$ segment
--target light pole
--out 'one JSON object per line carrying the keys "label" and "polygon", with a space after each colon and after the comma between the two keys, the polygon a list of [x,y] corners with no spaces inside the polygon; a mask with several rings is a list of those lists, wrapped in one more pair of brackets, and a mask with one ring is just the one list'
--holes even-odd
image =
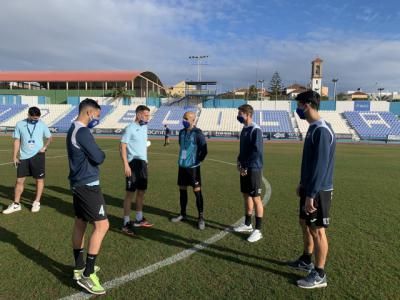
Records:
{"label": "light pole", "polygon": [[261,101],[264,94],[264,84],[265,80],[258,80],[259,83],[261,83],[261,94],[260,99]]}
{"label": "light pole", "polygon": [[333,96],[335,103],[336,101],[336,87],[338,79],[337,78],[333,78],[332,81],[334,84],[334,98]]}
{"label": "light pole", "polygon": [[194,60],[196,60],[197,67],[198,79],[199,83],[201,80],[201,65],[205,65],[205,63],[201,63],[201,61],[209,57],[207,56],[209,55],[201,55],[199,56],[189,56],[189,59]]}
{"label": "light pole", "polygon": [[379,94],[379,101],[381,101],[382,100],[381,93],[384,89],[385,88],[378,88]]}

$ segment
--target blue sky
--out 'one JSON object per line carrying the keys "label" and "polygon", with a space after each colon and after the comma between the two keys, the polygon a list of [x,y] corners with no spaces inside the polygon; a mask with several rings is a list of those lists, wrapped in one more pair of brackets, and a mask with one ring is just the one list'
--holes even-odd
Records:
{"label": "blue sky", "polygon": [[247,86],[262,78],[268,83],[274,71],[278,71],[286,85],[296,82],[307,84],[310,78],[311,60],[318,56],[324,60],[323,83],[332,88],[331,78],[338,77],[338,91],[361,89],[372,92],[382,86],[387,91],[400,91],[400,3],[395,1],[296,1],[278,0],[268,1],[194,0],[190,1],[172,0],[157,1],[153,0],[36,0],[15,0],[0,9],[0,32],[2,39],[0,46],[0,70],[36,70],[40,69],[75,70],[96,70],[118,69],[151,70],[158,74],[165,85],[171,85],[181,80],[197,78],[196,70],[187,57],[191,55],[209,55],[207,65],[202,68],[203,79],[218,81],[220,91]]}

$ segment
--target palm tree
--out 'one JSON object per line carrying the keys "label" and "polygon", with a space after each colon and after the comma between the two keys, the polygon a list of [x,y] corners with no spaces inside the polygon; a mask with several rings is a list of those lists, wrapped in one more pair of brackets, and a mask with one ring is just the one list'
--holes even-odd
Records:
{"label": "palm tree", "polygon": [[134,97],[134,91],[130,91],[125,87],[116,87],[118,88],[114,88],[111,95],[113,97],[113,101],[119,101],[117,102],[118,106],[120,104],[122,99],[127,98]]}

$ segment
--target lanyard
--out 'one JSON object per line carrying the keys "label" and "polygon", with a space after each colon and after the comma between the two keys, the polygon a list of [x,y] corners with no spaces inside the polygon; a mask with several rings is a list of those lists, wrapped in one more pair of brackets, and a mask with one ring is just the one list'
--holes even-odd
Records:
{"label": "lanyard", "polygon": [[32,133],[29,128],[29,123],[27,119],[27,129],[30,136],[31,141],[32,140],[34,132],[36,128],[37,123],[35,123],[33,128]]}

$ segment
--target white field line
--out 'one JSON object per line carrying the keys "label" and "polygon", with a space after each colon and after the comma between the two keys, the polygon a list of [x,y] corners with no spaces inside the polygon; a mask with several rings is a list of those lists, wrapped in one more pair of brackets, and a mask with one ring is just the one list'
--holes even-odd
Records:
{"label": "white field line", "polygon": [[[231,232],[231,228],[244,222],[244,216],[235,223],[204,241],[165,259],[149,266],[132,272],[104,283],[103,286],[106,290],[109,290],[117,287],[156,271],[162,268],[178,262],[206,248],[222,239]],[[264,176],[262,178],[266,191],[263,200],[264,207],[269,202],[272,191],[270,184]],[[88,299],[92,297],[93,295],[84,292],[80,292],[60,299],[63,300]],[[207,158],[207,161],[212,161],[235,166],[236,164],[219,160]],[[150,152],[153,154],[160,154],[167,155],[164,153],[160,153]],[[166,154],[169,155],[173,154]]]}

